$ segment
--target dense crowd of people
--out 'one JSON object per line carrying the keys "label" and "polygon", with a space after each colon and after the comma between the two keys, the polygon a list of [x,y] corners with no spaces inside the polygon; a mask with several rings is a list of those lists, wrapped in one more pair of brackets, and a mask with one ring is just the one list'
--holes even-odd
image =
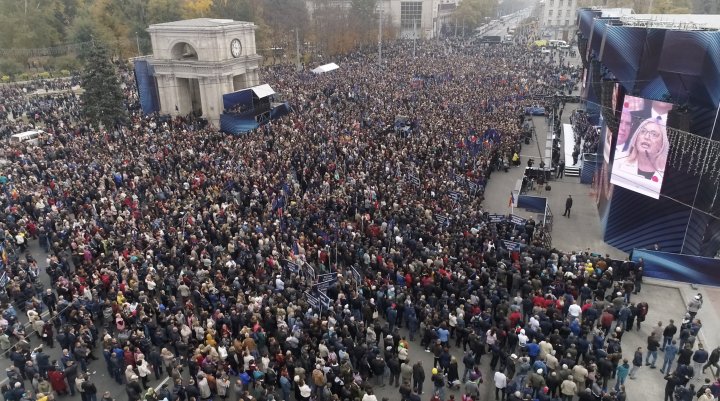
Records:
{"label": "dense crowd of people", "polygon": [[[293,113],[243,136],[229,136],[207,128],[195,118],[161,119],[134,113],[131,125],[104,132],[74,118],[66,123],[35,121],[50,135],[38,146],[15,144],[5,154],[11,164],[3,168],[0,223],[6,241],[1,346],[13,363],[3,395],[7,401],[44,401],[79,391],[84,401],[123,399],[96,387],[89,370],[103,369],[126,389],[128,400],[200,401],[213,398],[270,401],[374,401],[386,382],[397,387],[402,401],[451,400],[459,387],[464,401],[480,400],[484,388],[494,388],[497,400],[625,400],[624,378],[631,374],[620,347],[623,332],[642,322],[649,306],[631,303],[632,293],[640,290],[642,266],[586,253],[565,253],[542,246],[542,227],[531,219],[523,225],[492,221],[482,205],[484,188],[491,175],[519,150],[524,108],[534,102],[531,95],[574,70],[535,57],[519,46],[489,47],[440,42],[420,44],[417,58],[411,58],[407,43],[387,47],[385,64],[380,69],[361,51],[339,60],[340,70],[318,76],[281,66],[263,71],[266,82],[292,102]],[[51,289],[39,285],[41,270],[26,248],[35,240],[46,253]],[[678,338],[689,345],[701,325],[692,315]],[[156,391],[148,382],[167,375],[171,384]],[[687,383],[690,363],[682,363],[674,375]],[[401,133],[393,128],[398,115],[405,118],[410,129]],[[434,366],[423,366],[418,354],[432,352]],[[489,366],[494,375],[483,379],[481,363]],[[35,335],[44,343],[37,349],[29,344]],[[27,332],[20,313],[31,323]],[[509,250],[505,240],[520,245]]]}
{"label": "dense crowd of people", "polygon": [[72,88],[78,88],[80,78],[77,75],[70,78],[53,80],[37,80],[20,83],[5,84],[0,86],[0,139],[5,139],[14,133],[26,131],[41,127],[50,127],[61,130],[69,128],[73,121],[79,121],[81,108],[79,95]]}
{"label": "dense crowd of people", "polygon": [[597,151],[600,138],[600,134],[596,126],[592,125],[589,120],[588,114],[581,111],[579,111],[572,114],[570,120],[573,130],[573,134],[575,142],[574,149],[573,158],[575,158],[576,153],[594,153]]}

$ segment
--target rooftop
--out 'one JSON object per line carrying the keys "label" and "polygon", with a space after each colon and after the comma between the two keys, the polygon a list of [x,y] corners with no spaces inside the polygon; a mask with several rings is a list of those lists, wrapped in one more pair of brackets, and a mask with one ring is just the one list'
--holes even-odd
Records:
{"label": "rooftop", "polygon": [[150,25],[149,30],[158,29],[172,29],[176,28],[180,29],[187,28],[219,28],[233,26],[241,26],[254,25],[251,22],[237,21],[230,19],[197,18],[196,18],[194,19],[190,19],[156,24]]}
{"label": "rooftop", "polygon": [[691,29],[690,26],[696,26],[697,28],[714,29],[720,29],[720,15],[692,14],[634,14],[626,16],[628,19],[636,21],[644,21],[660,23],[666,23],[676,25],[680,28]]}
{"label": "rooftop", "polygon": [[720,29],[720,15],[694,14],[637,14],[630,8],[611,8],[593,7],[592,10],[601,12],[601,18],[620,18],[625,25],[632,25],[645,22],[651,25],[666,25],[667,28],[688,29]]}

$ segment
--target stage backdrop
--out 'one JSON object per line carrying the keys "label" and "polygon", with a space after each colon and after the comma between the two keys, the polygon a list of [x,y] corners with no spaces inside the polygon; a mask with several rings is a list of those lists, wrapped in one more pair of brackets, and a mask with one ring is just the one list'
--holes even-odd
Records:
{"label": "stage backdrop", "polygon": [[[589,41],[588,47],[595,60],[590,60],[586,86],[590,88],[587,98],[589,109],[601,102],[593,84],[598,79],[617,80],[627,95],[614,100],[624,106],[624,98],[631,96],[648,100],[673,103],[675,107],[667,116],[667,127],[686,130],[700,136],[720,140],[720,123],[713,133],[720,97],[720,31],[686,31],[622,26],[620,22],[598,17],[598,10],[580,9],[578,18],[581,38]],[[714,180],[688,170],[688,166],[678,166],[671,162],[673,153],[680,149],[669,149],[670,154],[662,176],[661,189],[645,195],[614,185],[605,191],[609,202],[606,213],[602,213],[605,241],[627,252],[635,248],[645,248],[657,242],[664,251],[710,256],[716,255],[720,249],[720,239],[717,233],[720,226],[720,208]],[[599,174],[606,174],[617,167],[611,157],[608,163],[603,163],[604,171]],[[608,142],[616,149],[619,139],[616,132],[612,132],[613,136]],[[599,61],[600,68],[592,66]]]}
{"label": "stage backdrop", "polygon": [[642,257],[644,264],[644,276],[649,277],[684,282],[692,284],[698,284],[716,286],[720,286],[720,260],[718,259],[672,253],[653,251],[642,249],[635,249],[632,253],[631,260],[636,262]]}

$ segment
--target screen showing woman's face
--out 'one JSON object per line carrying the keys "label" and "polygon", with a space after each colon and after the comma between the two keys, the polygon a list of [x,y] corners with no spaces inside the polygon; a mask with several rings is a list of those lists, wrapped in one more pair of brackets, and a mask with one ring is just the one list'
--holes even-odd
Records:
{"label": "screen showing woman's face", "polygon": [[660,153],[663,145],[663,127],[655,123],[648,123],[640,127],[637,133],[638,136],[636,144],[638,149],[642,154],[646,152],[652,155],[656,155]]}

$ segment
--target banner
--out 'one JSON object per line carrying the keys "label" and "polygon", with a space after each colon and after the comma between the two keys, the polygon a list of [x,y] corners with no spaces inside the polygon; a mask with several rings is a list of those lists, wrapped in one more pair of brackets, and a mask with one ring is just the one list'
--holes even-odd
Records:
{"label": "banner", "polygon": [[513,241],[506,240],[502,240],[505,246],[508,251],[520,251],[521,247],[521,244]]}
{"label": "banner", "polygon": [[450,224],[450,219],[446,216],[435,214],[435,216],[434,216],[436,221],[444,226],[449,226]]}
{"label": "banner", "polygon": [[295,263],[291,261],[286,259],[285,262],[285,266],[290,272],[294,273],[298,273],[300,270],[299,266]]}
{"label": "banner", "polygon": [[329,308],[331,300],[326,294],[322,292],[318,292],[317,294],[320,302],[325,308]]}
{"label": "banner", "polygon": [[321,293],[326,293],[327,289],[331,286],[337,284],[338,280],[336,275],[333,279],[328,280],[314,284],[312,287],[312,289],[317,291]]}
{"label": "banner", "polygon": [[420,186],[421,185],[421,181],[420,180],[417,176],[412,174],[408,174],[407,179],[407,180],[416,186]]}
{"label": "banner", "polygon": [[356,286],[361,284],[362,278],[355,266],[353,266],[351,267],[352,271],[352,275],[354,280],[356,284]]}
{"label": "banner", "polygon": [[315,280],[315,271],[313,267],[306,262],[304,263],[305,269],[303,269],[303,272],[306,276],[307,277],[313,280]]}
{"label": "banner", "polygon": [[525,225],[527,220],[519,216],[512,214],[510,216],[510,222],[516,225]]}
{"label": "banner", "polygon": [[315,309],[320,310],[321,310],[321,303],[319,298],[315,296],[312,295],[306,291],[304,294],[309,305]]}
{"label": "banner", "polygon": [[506,216],[505,215],[495,214],[490,214],[488,215],[490,223],[498,223],[503,222],[506,220]]}
{"label": "banner", "polygon": [[326,273],[324,274],[320,274],[317,276],[317,280],[318,282],[322,282],[334,279],[337,279],[337,273]]}

